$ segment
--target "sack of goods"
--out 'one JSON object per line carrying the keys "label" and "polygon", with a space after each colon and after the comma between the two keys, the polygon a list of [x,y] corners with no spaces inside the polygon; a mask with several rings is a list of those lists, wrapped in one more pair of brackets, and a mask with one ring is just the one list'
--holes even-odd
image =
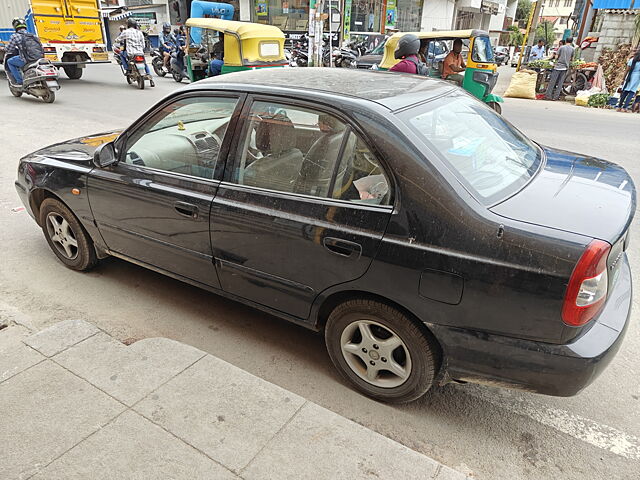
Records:
{"label": "sack of goods", "polygon": [[505,93],[505,97],[519,98],[536,99],[536,90],[537,72],[530,70],[521,70],[513,74],[510,84]]}

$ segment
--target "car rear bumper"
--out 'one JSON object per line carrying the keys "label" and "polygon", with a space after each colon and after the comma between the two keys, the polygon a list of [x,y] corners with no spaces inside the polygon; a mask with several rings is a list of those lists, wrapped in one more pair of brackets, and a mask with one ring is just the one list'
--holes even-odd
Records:
{"label": "car rear bumper", "polygon": [[443,347],[445,358],[446,377],[456,380],[497,385],[557,396],[570,396],[575,395],[595,380],[616,354],[626,331],[630,316],[632,300],[632,284],[630,268],[625,254],[605,307],[589,330],[570,343],[561,345],[523,340],[480,332],[433,325],[429,325]]}

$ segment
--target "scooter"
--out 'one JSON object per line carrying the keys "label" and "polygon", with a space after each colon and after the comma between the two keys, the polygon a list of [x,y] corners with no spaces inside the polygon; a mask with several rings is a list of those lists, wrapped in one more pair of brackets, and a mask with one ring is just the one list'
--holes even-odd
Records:
{"label": "scooter", "polygon": [[113,50],[115,54],[116,61],[120,67],[127,80],[127,84],[137,84],[138,88],[142,90],[145,88],[145,80],[149,80],[149,85],[154,88],[155,84],[150,74],[146,74],[146,63],[143,55],[128,56],[128,67],[126,70],[122,61],[121,54],[122,50],[116,45]]}
{"label": "scooter", "polygon": [[29,63],[22,67],[23,77],[23,82],[22,86],[15,85],[12,81],[5,58],[5,70],[7,74],[8,83],[10,91],[15,97],[21,97],[24,93],[41,99],[46,103],[53,103],[55,100],[55,91],[59,90],[60,86],[58,82],[58,70],[48,59],[40,59],[34,62]]}
{"label": "scooter", "polygon": [[186,70],[184,61],[185,53],[182,48],[178,48],[173,50],[171,54],[170,65],[170,72],[173,78],[176,82],[181,83],[183,79],[188,77]]}
{"label": "scooter", "polygon": [[152,66],[156,74],[160,77],[164,77],[169,73],[168,69],[164,65],[164,56],[162,52],[158,49],[154,49],[151,51],[152,61]]}

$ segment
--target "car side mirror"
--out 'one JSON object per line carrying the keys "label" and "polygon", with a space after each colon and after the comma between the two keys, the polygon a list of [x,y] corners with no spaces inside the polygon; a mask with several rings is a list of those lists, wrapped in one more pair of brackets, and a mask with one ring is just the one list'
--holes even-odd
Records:
{"label": "car side mirror", "polygon": [[115,151],[114,144],[113,142],[109,142],[101,145],[95,150],[93,158],[93,164],[99,168],[104,168],[116,164],[118,160]]}

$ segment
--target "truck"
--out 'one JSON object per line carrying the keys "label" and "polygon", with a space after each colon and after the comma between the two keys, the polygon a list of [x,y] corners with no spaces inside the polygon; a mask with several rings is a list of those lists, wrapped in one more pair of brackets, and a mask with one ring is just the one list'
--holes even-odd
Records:
{"label": "truck", "polygon": [[70,79],[80,79],[87,64],[109,63],[108,53],[103,31],[99,0],[0,0],[0,63],[4,64],[4,49],[14,31],[11,24],[14,18],[19,17],[26,19],[27,29],[39,37],[43,46],[45,57],[55,65],[62,68]]}

